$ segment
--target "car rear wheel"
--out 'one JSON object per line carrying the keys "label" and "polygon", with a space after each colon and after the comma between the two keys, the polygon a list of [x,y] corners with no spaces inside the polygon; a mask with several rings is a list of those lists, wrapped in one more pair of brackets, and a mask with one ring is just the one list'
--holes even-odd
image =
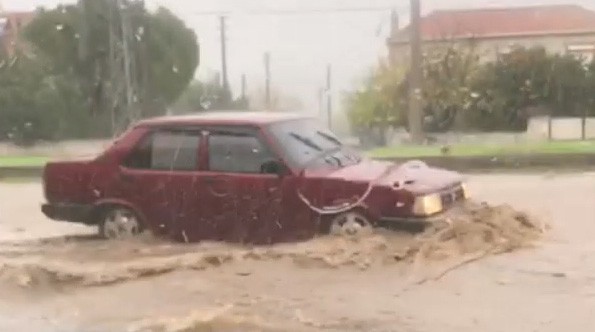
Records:
{"label": "car rear wheel", "polygon": [[373,230],[373,226],[369,219],[364,215],[358,212],[350,211],[338,215],[332,219],[330,226],[330,234],[337,236],[352,236],[367,235],[371,234]]}
{"label": "car rear wheel", "polygon": [[122,207],[111,207],[106,209],[102,215],[102,219],[100,224],[99,231],[101,236],[106,239],[123,239],[138,236],[142,231],[141,223],[135,213],[130,209]]}

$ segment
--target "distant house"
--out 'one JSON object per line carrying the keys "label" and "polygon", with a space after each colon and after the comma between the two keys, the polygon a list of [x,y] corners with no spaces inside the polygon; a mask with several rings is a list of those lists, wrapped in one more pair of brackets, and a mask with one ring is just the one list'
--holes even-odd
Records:
{"label": "distant house", "polygon": [[[435,11],[421,19],[421,33],[424,44],[424,51],[427,52],[435,47],[456,44],[472,44],[483,60],[495,59],[500,54],[508,52],[513,48],[518,46],[527,47],[541,46],[552,53],[564,54],[569,53],[582,57],[586,60],[593,59],[595,52],[595,12],[575,5],[556,5],[550,6],[463,10],[455,10]],[[392,63],[401,63],[408,60],[409,54],[409,41],[410,27],[399,29],[397,16],[393,16],[393,29],[388,40],[389,54]]]}
{"label": "distant house", "polygon": [[0,47],[2,51],[11,54],[20,47],[19,35],[25,25],[26,26],[35,16],[35,12],[6,12],[0,11]]}

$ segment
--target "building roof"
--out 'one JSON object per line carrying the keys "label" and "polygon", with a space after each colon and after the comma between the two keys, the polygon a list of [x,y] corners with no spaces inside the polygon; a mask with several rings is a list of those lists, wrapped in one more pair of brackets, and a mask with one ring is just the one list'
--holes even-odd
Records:
{"label": "building roof", "polygon": [[[421,25],[422,38],[426,41],[469,38],[496,38],[518,36],[533,36],[553,34],[571,34],[595,32],[595,12],[576,5],[554,5],[550,6],[544,6],[466,10],[453,10],[435,11],[422,18]],[[409,26],[398,31],[391,39],[395,42],[409,42]]]}
{"label": "building roof", "polygon": [[203,112],[189,115],[167,116],[148,119],[141,122],[140,125],[167,125],[200,124],[208,124],[212,123],[223,124],[233,124],[260,125],[291,120],[305,119],[310,117],[293,113],[263,112],[214,111],[212,112]]}

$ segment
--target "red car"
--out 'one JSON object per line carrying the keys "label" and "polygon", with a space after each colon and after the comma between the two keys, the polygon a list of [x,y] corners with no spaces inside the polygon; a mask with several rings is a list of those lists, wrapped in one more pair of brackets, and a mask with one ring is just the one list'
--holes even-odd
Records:
{"label": "red car", "polygon": [[47,164],[44,171],[44,191],[47,203],[42,206],[43,213],[51,219],[99,226],[100,234],[107,239],[133,236],[146,230],[185,241],[216,240],[265,244],[269,243],[307,239],[320,232],[356,232],[369,229],[380,222],[421,221],[441,213],[467,197],[461,176],[457,173],[428,167],[421,162],[398,164],[367,159],[345,147],[337,137],[315,119],[291,114],[261,113],[207,113],[198,115],[156,118],[140,122],[114,142],[110,148],[93,160],[54,162]]}

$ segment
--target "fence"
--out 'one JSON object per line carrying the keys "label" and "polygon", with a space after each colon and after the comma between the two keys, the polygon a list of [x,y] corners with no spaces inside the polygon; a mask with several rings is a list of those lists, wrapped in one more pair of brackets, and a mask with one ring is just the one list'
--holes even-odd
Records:
{"label": "fence", "polygon": [[[583,118],[572,118],[551,118],[551,136],[552,140],[579,140],[583,138]],[[534,141],[543,141],[549,139],[549,127],[550,118],[546,116],[541,117],[534,117],[529,120],[527,135],[527,139]],[[595,139],[595,117],[591,117],[585,119],[585,139]]]}

